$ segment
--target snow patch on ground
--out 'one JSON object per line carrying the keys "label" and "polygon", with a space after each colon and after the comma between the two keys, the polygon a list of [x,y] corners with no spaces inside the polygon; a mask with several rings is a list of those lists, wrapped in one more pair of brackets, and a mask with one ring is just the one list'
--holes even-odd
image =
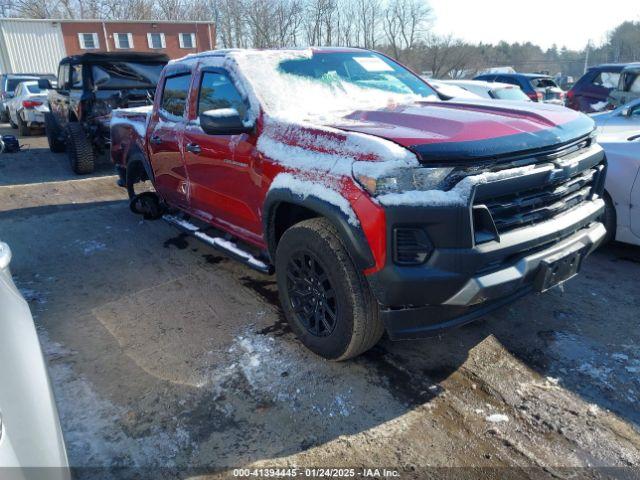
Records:
{"label": "snow patch on ground", "polygon": [[[281,408],[296,412],[310,409],[314,412],[329,417],[350,417],[357,411],[354,391],[365,385],[366,379],[359,375],[343,385],[336,383],[334,370],[341,367],[330,362],[318,362],[318,358],[298,345],[285,343],[280,339],[255,333],[248,330],[236,337],[229,351],[237,361],[228,367],[227,377],[240,373],[252,389],[257,398],[261,397],[268,401],[277,403]],[[219,384],[225,384],[225,395],[228,395],[228,382],[218,380]],[[359,388],[354,382],[364,382]],[[225,378],[216,373],[218,379]]]}
{"label": "snow patch on ground", "polygon": [[503,414],[496,413],[490,415],[486,417],[486,421],[490,422],[491,423],[500,423],[507,422],[509,421],[509,417],[507,415]]}
{"label": "snow patch on ground", "polygon": [[77,240],[73,243],[79,246],[82,250],[85,255],[90,255],[98,251],[105,250],[107,248],[106,244],[100,241],[96,240]]}
{"label": "snow patch on ground", "polygon": [[349,223],[355,226],[359,226],[359,221],[348,200],[342,196],[339,192],[332,188],[327,184],[318,179],[296,177],[289,173],[281,173],[276,176],[271,184],[270,189],[274,189],[281,188],[289,190],[293,193],[300,196],[304,199],[310,196],[316,197],[338,207],[347,217]]}

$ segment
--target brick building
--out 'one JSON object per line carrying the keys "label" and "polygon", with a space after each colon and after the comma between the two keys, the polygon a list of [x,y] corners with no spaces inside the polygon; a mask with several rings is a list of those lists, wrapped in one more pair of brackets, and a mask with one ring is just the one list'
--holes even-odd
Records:
{"label": "brick building", "polygon": [[215,49],[215,25],[209,22],[135,21],[28,19],[0,19],[0,73],[56,73],[59,60],[65,56],[89,52],[104,51],[149,51],[167,54],[171,58],[178,58],[187,54]]}

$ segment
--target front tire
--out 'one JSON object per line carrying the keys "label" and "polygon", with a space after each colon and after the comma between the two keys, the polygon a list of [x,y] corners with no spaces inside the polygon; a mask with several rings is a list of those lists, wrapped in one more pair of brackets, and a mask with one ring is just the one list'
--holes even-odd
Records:
{"label": "front tire", "polygon": [[72,170],[77,174],[85,174],[92,173],[95,168],[95,159],[93,149],[85,134],[82,125],[76,122],[72,122],[68,124],[68,138],[67,151]]}
{"label": "front tire", "polygon": [[378,306],[362,273],[356,269],[335,228],[329,221],[323,218],[314,218],[299,223],[291,227],[283,234],[276,251],[276,273],[281,304],[286,318],[292,329],[303,344],[313,352],[327,359],[340,361],[356,357],[373,347],[381,338],[384,328],[379,316]]}

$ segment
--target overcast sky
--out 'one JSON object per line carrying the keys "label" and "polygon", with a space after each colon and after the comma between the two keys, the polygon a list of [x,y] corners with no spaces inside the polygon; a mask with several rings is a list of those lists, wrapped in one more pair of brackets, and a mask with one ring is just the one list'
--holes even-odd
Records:
{"label": "overcast sky", "polygon": [[436,16],[434,28],[438,34],[452,34],[456,37],[472,42],[498,43],[501,39],[510,42],[521,42],[530,41],[546,49],[555,43],[560,48],[564,45],[571,49],[583,49],[589,39],[596,45],[604,40],[607,32],[626,20],[640,21],[640,0],[506,0],[428,0]]}

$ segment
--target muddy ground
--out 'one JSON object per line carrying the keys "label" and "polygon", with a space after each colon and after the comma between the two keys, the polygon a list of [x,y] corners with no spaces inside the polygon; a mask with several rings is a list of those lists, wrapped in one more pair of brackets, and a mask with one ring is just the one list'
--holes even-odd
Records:
{"label": "muddy ground", "polygon": [[150,222],[133,215],[107,164],[90,177],[77,177],[70,172],[65,154],[50,154],[43,137],[29,137],[27,151],[0,156],[0,237],[13,248],[12,271],[33,312],[51,373],[70,461],[79,477],[233,476],[233,469],[274,466],[398,468],[402,477],[581,478],[605,476],[636,479],[640,474],[640,249],[616,243],[596,253],[586,262],[582,274],[560,290],[530,296],[469,326],[430,340],[394,343],[387,340],[358,360],[338,364],[325,361],[302,349],[283,321],[273,278],[253,272],[160,221]]}

